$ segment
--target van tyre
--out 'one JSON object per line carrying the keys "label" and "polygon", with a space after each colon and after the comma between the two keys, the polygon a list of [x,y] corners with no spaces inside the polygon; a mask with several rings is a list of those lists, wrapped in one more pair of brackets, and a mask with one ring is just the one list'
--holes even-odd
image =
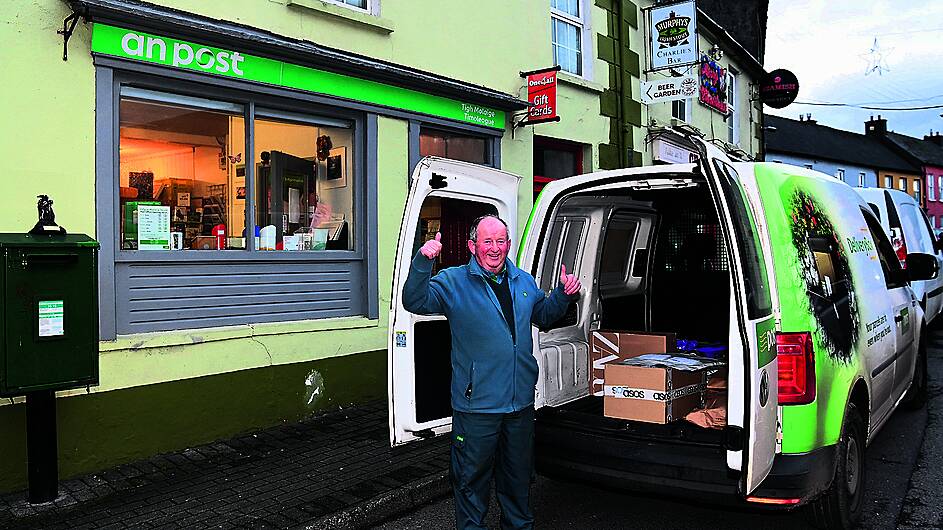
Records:
{"label": "van tyre", "polygon": [[865,448],[866,441],[864,421],[854,404],[850,403],[847,408],[841,438],[838,445],[838,456],[835,476],[829,489],[808,505],[808,515],[812,523],[819,528],[846,530],[854,527],[861,515],[865,482]]}
{"label": "van tyre", "polygon": [[917,356],[911,385],[906,394],[902,404],[906,409],[915,410],[925,407],[928,395],[927,354],[925,331],[921,335],[922,339],[918,348]]}

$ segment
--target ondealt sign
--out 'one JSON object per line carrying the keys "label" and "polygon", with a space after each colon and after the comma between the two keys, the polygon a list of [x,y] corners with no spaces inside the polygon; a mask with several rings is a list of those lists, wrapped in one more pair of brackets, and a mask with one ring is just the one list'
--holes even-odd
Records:
{"label": "ondealt sign", "polygon": [[763,103],[773,108],[780,109],[785,107],[792,103],[796,98],[799,90],[799,84],[795,75],[790,71],[783,69],[777,69],[767,74],[762,81],[760,85],[760,98]]}
{"label": "ondealt sign", "polygon": [[690,98],[694,97],[698,92],[698,80],[693,74],[680,77],[665,78],[654,81],[641,82],[642,103],[648,104],[671,101]]}
{"label": "ondealt sign", "polygon": [[698,50],[697,21],[697,12],[694,0],[651,8],[649,22],[649,37],[651,69],[655,70],[678,67],[697,63],[699,54]]}
{"label": "ondealt sign", "polygon": [[699,101],[707,106],[724,114],[727,113],[726,93],[727,89],[726,69],[723,68],[715,61],[704,55],[701,60],[700,75],[700,84]]}
{"label": "ondealt sign", "polygon": [[542,71],[530,72],[527,76],[528,100],[530,104],[526,124],[531,124],[549,121],[558,121],[556,102],[557,73],[559,66]]}
{"label": "ondealt sign", "polygon": [[243,53],[117,27],[95,22],[93,29],[91,51],[95,53],[220,76],[229,77],[358,101],[501,129],[505,128],[505,112],[476,104],[472,104],[400,87]]}

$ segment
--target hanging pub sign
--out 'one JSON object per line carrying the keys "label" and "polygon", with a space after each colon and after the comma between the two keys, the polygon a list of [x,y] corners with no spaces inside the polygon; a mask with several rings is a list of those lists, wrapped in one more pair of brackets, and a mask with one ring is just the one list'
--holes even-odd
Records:
{"label": "hanging pub sign", "polygon": [[650,66],[651,70],[656,70],[681,67],[698,63],[697,11],[695,0],[663,5],[651,8],[649,12],[649,48]]}
{"label": "hanging pub sign", "polygon": [[773,108],[780,109],[785,107],[792,103],[796,98],[799,90],[799,84],[795,75],[791,72],[784,69],[778,69],[766,74],[760,85],[760,98],[763,103]]}
{"label": "hanging pub sign", "polygon": [[553,67],[529,72],[521,72],[522,77],[526,77],[529,107],[526,118],[520,125],[530,125],[539,123],[561,121],[557,113],[556,95],[557,83],[557,72],[562,68],[558,65]]}
{"label": "hanging pub sign", "polygon": [[726,114],[728,110],[726,101],[727,83],[726,69],[722,68],[716,61],[705,55],[701,57],[700,76],[699,102],[721,113]]}

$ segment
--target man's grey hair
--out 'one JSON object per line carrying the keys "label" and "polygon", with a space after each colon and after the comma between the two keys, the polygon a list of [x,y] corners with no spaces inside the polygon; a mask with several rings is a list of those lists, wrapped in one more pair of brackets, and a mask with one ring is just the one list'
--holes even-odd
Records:
{"label": "man's grey hair", "polygon": [[508,240],[510,240],[509,228],[506,222],[502,219],[496,215],[491,214],[487,214],[479,217],[473,221],[470,229],[469,236],[470,241],[477,241],[477,230],[479,225],[481,221],[487,218],[492,218],[497,220],[501,222],[505,227]]}

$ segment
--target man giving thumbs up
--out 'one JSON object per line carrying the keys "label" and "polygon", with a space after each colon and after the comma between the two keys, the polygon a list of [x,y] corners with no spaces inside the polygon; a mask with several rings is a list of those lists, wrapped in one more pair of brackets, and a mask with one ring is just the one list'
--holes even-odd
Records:
{"label": "man giving thumbs up", "polygon": [[502,515],[502,528],[533,528],[533,516],[529,503],[530,478],[533,470],[533,429],[535,390],[538,374],[538,365],[533,355],[532,326],[547,327],[563,316],[570,302],[578,296],[581,286],[578,278],[561,267],[558,286],[548,295],[539,289],[533,277],[515,266],[507,257],[511,245],[506,223],[498,217],[489,215],[473,221],[467,245],[471,255],[468,264],[445,269],[431,278],[432,262],[442,250],[441,234],[426,242],[414,258],[403,292],[404,308],[418,314],[443,314],[448,318],[451,331],[451,401],[453,410],[451,460],[451,475],[455,504],[457,529],[484,528],[493,474]]}

